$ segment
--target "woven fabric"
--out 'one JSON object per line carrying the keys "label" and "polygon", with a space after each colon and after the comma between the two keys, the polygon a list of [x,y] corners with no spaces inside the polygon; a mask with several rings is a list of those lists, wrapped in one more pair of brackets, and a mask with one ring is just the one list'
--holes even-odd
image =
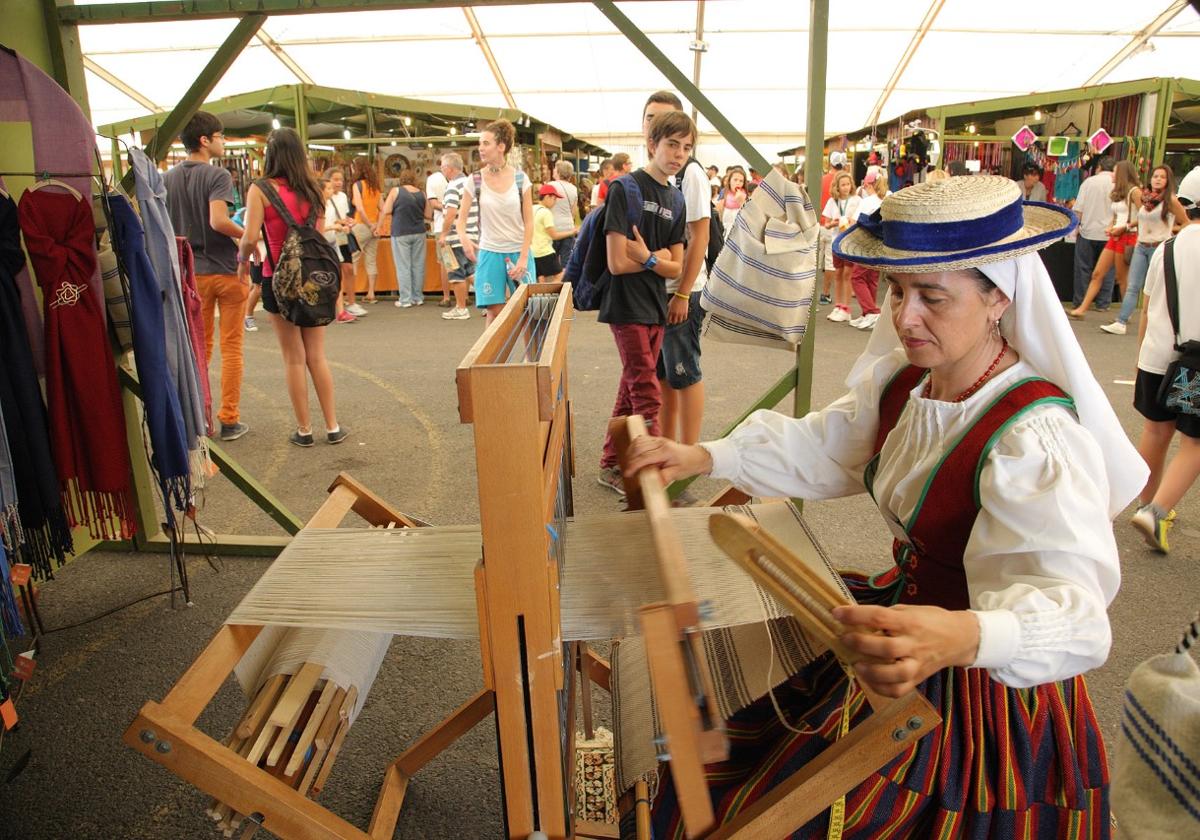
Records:
{"label": "woven fabric", "polygon": [[1126,688],[1121,734],[1114,751],[1112,801],[1122,839],[1179,838],[1200,836],[1200,670],[1190,655],[1186,652],[1156,656],[1134,668]]}
{"label": "woven fabric", "polygon": [[118,346],[123,353],[133,349],[129,299],[126,293],[126,284],[120,269],[120,262],[112,246],[111,235],[103,196],[94,196],[93,201],[93,214],[97,232],[97,258],[100,269],[109,324]]}
{"label": "woven fabric", "polygon": [[810,315],[816,272],[820,229],[811,203],[803,188],[784,178],[778,171],[772,170],[742,207],[706,283],[700,303],[711,314],[703,334],[720,340],[792,350],[803,340]]}
{"label": "woven fabric", "polygon": [[[704,655],[713,679],[716,706],[722,717],[728,718],[765,695],[767,691],[818,658],[826,648],[810,638],[795,620],[786,616],[766,593],[757,590],[762,599],[757,621],[707,629],[702,636]],[[657,765],[653,739],[660,732],[642,638],[631,636],[614,646],[612,657],[612,696],[617,745],[619,790],[627,790],[639,778],[653,774]],[[751,517],[789,548],[815,573],[850,599],[850,593],[794,506],[786,502],[728,508]],[[688,558],[694,582],[699,579],[692,556]]]}

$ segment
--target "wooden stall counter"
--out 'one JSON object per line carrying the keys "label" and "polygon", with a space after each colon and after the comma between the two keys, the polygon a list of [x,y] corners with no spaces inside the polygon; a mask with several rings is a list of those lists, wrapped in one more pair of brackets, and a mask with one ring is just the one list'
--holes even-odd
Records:
{"label": "wooden stall counter", "polygon": [[[377,256],[378,277],[376,287],[377,292],[395,292],[397,288],[395,266],[389,237],[382,237],[377,240],[378,245]],[[441,282],[436,257],[435,240],[427,235],[425,242],[426,255],[423,290],[426,294],[441,293]],[[356,293],[362,294],[367,291],[367,275],[364,261],[359,260],[356,269]]]}

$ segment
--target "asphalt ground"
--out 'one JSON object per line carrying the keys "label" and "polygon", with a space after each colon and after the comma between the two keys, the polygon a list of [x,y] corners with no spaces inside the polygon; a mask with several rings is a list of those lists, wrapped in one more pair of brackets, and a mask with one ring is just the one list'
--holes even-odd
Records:
{"label": "asphalt ground", "polygon": [[[217,837],[201,793],[120,743],[120,736],[145,701],[161,699],[268,565],[268,560],[222,557],[214,564],[194,553],[188,560],[194,605],[172,609],[166,597],[153,598],[79,627],[44,636],[37,670],[18,701],[23,725],[0,742],[0,837],[24,840]],[[293,426],[275,340],[267,322],[246,338],[242,415],[251,432],[225,449],[302,519],[314,513],[336,473],[346,470],[400,509],[439,525],[478,521],[472,427],[459,423],[453,370],[482,329],[482,319],[446,323],[435,305],[399,311],[389,303],[377,304],[360,323],[329,328],[326,347],[335,374],[339,417],[352,433],[343,445],[299,449],[286,443]],[[475,643],[396,638],[320,801],[359,827],[367,825],[386,764],[482,684]],[[1110,610],[1115,641],[1108,663],[1088,676],[1097,712],[1111,747],[1118,735],[1123,681],[1142,659],[1170,649],[1200,603],[1200,582],[1194,572],[1200,529],[1195,493],[1181,503],[1170,556],[1154,555],[1128,524],[1127,510],[1115,525],[1123,560],[1124,583]],[[485,722],[421,772],[409,787],[396,838],[500,837],[501,814],[493,726]],[[581,514],[618,509],[618,497],[595,482],[595,468],[620,368],[609,331],[589,313],[579,313],[572,324],[569,361],[576,430],[575,510]],[[63,628],[169,586],[167,559],[161,554],[90,553],[67,565],[40,592],[41,611],[48,628]],[[789,353],[706,341],[704,363],[708,399],[704,435],[714,435],[772,384],[793,363]],[[889,562],[890,537],[868,496],[807,504],[806,515],[834,559],[846,568],[881,569]],[[1142,422],[1131,406],[1136,336],[1112,337],[1097,330],[1110,316],[1094,313],[1073,328],[1128,433],[1136,438]],[[868,334],[819,319],[812,404],[820,406],[841,394],[844,377]],[[205,526],[226,534],[282,534],[281,530],[220,476],[206,490],[200,517]],[[231,728],[247,702],[230,681],[200,718],[201,729],[222,738]]]}

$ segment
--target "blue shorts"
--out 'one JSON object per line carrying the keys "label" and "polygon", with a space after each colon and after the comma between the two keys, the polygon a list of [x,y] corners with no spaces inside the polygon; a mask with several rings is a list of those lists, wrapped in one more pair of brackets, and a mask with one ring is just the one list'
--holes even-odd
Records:
{"label": "blue shorts", "polygon": [[[502,253],[479,249],[475,275],[475,284],[476,306],[480,308],[505,303],[509,292],[515,291],[518,283],[509,277],[506,259],[515,264],[519,259],[519,252]],[[527,258],[527,268],[525,276],[521,279],[522,283],[530,284],[535,282],[534,270],[535,262],[531,252]]]}
{"label": "blue shorts", "polygon": [[657,365],[657,378],[675,390],[681,390],[702,381],[700,337],[701,329],[706,313],[700,304],[701,292],[692,292],[689,298],[689,310],[687,319],[678,324],[667,324]]}
{"label": "blue shorts", "polygon": [[451,248],[458,267],[453,269],[448,272],[448,280],[453,283],[466,281],[469,277],[475,273],[475,264],[469,260],[461,246],[456,245]]}

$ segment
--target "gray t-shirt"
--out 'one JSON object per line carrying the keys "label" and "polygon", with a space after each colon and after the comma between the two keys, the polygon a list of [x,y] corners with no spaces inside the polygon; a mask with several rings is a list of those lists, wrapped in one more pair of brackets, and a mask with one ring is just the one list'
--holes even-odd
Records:
{"label": "gray t-shirt", "polygon": [[176,234],[187,238],[193,250],[196,274],[213,274],[232,275],[237,273],[237,245],[232,238],[211,228],[209,219],[210,201],[223,201],[231,205],[234,200],[232,177],[229,172],[220,167],[192,161],[184,161],[169,170],[164,176],[167,192],[167,209]]}

